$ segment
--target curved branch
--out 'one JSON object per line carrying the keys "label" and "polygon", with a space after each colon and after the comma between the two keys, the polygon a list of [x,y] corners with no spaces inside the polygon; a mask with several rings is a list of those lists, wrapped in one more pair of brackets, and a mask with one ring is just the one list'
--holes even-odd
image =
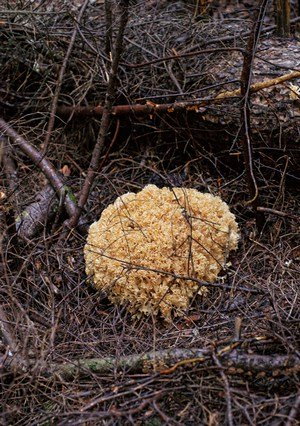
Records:
{"label": "curved branch", "polygon": [[59,197],[61,198],[65,197],[65,205],[68,215],[71,217],[77,213],[78,208],[74,200],[74,196],[71,191],[69,187],[66,186],[63,180],[59,175],[57,171],[49,160],[43,156],[40,152],[21,136],[4,120],[0,117],[0,130],[13,140],[16,146],[30,158],[33,162],[36,165],[40,168],[47,178]]}
{"label": "curved branch", "polygon": [[256,216],[256,224],[259,231],[261,231],[265,222],[264,213],[256,211],[259,204],[259,190],[253,164],[253,153],[251,137],[251,122],[250,118],[251,114],[250,107],[251,82],[253,73],[253,65],[257,48],[257,44],[260,36],[266,10],[269,0],[262,0],[260,7],[257,11],[257,15],[254,20],[254,24],[247,45],[247,54],[244,58],[241,76],[241,95],[242,99],[241,114],[241,120],[242,124],[241,129],[241,141],[243,152],[244,161],[250,199],[246,204],[252,205]]}

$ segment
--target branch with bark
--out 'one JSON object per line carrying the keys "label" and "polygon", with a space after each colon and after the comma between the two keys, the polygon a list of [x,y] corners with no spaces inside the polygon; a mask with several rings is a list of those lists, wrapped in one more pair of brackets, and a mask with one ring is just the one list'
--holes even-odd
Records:
{"label": "branch with bark", "polygon": [[290,0],[274,0],[275,15],[275,19],[277,28],[277,35],[283,37],[289,37],[290,35],[290,20],[291,8],[291,4]]}
{"label": "branch with bark", "polygon": [[240,352],[236,349],[239,344],[238,342],[221,349],[215,352],[209,349],[194,348],[192,349],[183,349],[175,348],[142,354],[128,356],[117,359],[112,357],[102,358],[80,359],[72,363],[52,364],[44,371],[48,375],[52,375],[56,374],[67,380],[71,380],[78,375],[107,374],[117,370],[121,371],[125,370],[129,370],[131,374],[136,373],[158,372],[163,375],[171,374],[180,367],[188,365],[199,364],[206,364],[215,363],[214,359],[222,360],[222,367],[229,375],[238,375],[246,372],[256,375],[270,374],[272,376],[281,375],[288,375],[300,372],[300,359],[295,355],[271,355],[247,354]]}
{"label": "branch with bark", "polygon": [[[139,115],[145,115],[157,113],[169,113],[169,114],[186,110],[189,111],[201,112],[201,108],[204,108],[209,105],[214,104],[218,104],[231,98],[241,97],[241,89],[237,89],[232,91],[225,91],[210,99],[198,99],[191,101],[187,101],[164,104],[155,103],[150,101],[144,104],[115,105],[111,109],[111,114],[114,116]],[[68,106],[62,105],[57,108],[57,113],[61,116],[82,116],[87,117],[98,116],[102,116],[104,112],[104,106],[99,105],[95,106]],[[300,78],[300,71],[294,71],[275,78],[270,79],[250,85],[249,92],[251,94],[256,93],[260,91],[283,83],[295,79]]]}
{"label": "branch with bark", "polygon": [[91,160],[79,199],[78,205],[79,209],[75,211],[71,219],[67,222],[67,226],[76,227],[85,204],[87,200],[93,183],[100,165],[100,159],[105,143],[107,133],[110,123],[110,119],[112,112],[112,108],[116,93],[118,69],[123,49],[123,42],[124,34],[128,20],[129,0],[122,0],[119,5],[120,11],[120,22],[114,48],[112,54],[112,61],[109,76],[108,86],[107,88],[100,127],[96,143],[93,151]]}
{"label": "branch with bark", "polygon": [[0,118],[0,130],[5,134],[13,141],[14,145],[18,148],[30,158],[36,166],[38,166],[47,178],[55,191],[59,199],[64,199],[64,204],[68,214],[71,217],[77,212],[78,208],[76,204],[76,200],[71,190],[65,183],[63,179],[49,160],[38,150],[33,146],[26,140],[15,131],[6,121]]}

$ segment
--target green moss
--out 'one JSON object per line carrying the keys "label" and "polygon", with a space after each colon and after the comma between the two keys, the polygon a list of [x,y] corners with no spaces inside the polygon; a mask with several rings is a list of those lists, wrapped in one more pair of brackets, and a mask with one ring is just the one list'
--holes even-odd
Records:
{"label": "green moss", "polygon": [[75,196],[73,192],[70,187],[65,185],[64,187],[63,185],[63,190],[71,201],[75,203],[77,202],[75,201],[77,201]]}
{"label": "green moss", "polygon": [[144,424],[146,426],[162,426],[162,423],[159,417],[155,416],[151,418],[146,420]]}

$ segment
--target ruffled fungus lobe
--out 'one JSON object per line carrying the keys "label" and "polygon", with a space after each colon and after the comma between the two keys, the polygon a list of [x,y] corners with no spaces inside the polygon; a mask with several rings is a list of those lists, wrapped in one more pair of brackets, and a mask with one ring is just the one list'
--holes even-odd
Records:
{"label": "ruffled fungus lobe", "polygon": [[238,226],[226,203],[216,196],[201,193],[194,189],[178,188],[158,188],[154,185],[148,185],[138,193],[128,193],[120,197],[103,211],[99,220],[91,225],[84,251],[86,263],[86,271],[98,289],[105,291],[110,300],[115,303],[126,304],[129,310],[136,315],[161,313],[166,319],[170,319],[171,311],[176,315],[182,315],[184,310],[188,307],[190,299],[197,293],[203,295],[207,294],[207,288],[186,278],[190,277],[209,282],[214,281],[226,261],[229,251],[236,249],[238,240]]}

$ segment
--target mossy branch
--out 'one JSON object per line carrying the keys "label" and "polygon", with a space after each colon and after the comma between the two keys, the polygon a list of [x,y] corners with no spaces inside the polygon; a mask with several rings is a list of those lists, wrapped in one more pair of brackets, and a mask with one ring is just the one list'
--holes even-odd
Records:
{"label": "mossy branch", "polygon": [[232,375],[243,374],[246,372],[251,375],[258,375],[262,376],[268,374],[274,377],[282,375],[288,375],[296,373],[300,371],[300,361],[298,357],[294,355],[268,355],[248,354],[240,353],[234,349],[240,344],[236,342],[216,352],[208,349],[195,348],[191,349],[182,349],[176,348],[117,358],[112,357],[80,359],[72,363],[56,364],[51,364],[47,371],[47,375],[52,375],[56,374],[66,380],[71,380],[77,376],[86,376],[94,374],[108,374],[114,371],[130,370],[130,373],[151,373],[155,372],[162,375],[172,374],[177,368],[185,365],[202,364],[209,364],[213,363],[213,353],[222,361],[222,366],[226,369],[226,373]]}

